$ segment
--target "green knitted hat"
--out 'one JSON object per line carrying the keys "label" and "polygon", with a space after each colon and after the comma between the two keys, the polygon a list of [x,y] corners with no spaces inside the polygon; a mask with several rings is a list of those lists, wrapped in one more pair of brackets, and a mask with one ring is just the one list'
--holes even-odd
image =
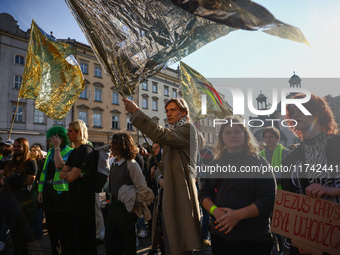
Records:
{"label": "green knitted hat", "polygon": [[70,145],[70,142],[67,135],[67,130],[62,126],[56,126],[49,128],[46,134],[46,138],[49,139],[53,136],[56,135],[58,135],[62,140],[62,145],[60,146],[65,147],[66,145]]}

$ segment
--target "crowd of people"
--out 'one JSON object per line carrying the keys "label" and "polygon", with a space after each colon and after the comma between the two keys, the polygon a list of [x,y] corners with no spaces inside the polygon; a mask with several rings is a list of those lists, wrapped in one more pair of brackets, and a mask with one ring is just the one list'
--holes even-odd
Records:
{"label": "crowd of people", "polygon": [[[123,132],[114,134],[109,145],[111,156],[108,164],[110,169],[105,189],[110,201],[102,212],[98,207],[97,173],[101,159],[89,141],[86,124],[80,120],[72,121],[67,128],[55,125],[45,134],[50,147],[46,154],[38,144],[30,146],[25,138],[3,140],[0,161],[1,188],[0,199],[0,251],[4,249],[8,232],[16,254],[27,254],[27,244],[29,240],[42,238],[42,222],[45,217],[51,246],[51,254],[97,254],[97,240],[103,241],[107,255],[126,254],[136,254],[137,234],[141,237],[151,236],[151,249],[149,254],[190,254],[206,245],[211,245],[212,254],[310,254],[292,245],[289,239],[271,232],[270,224],[277,188],[317,198],[331,199],[340,204],[340,173],[324,171],[320,174],[306,171],[281,174],[268,172],[260,177],[255,175],[241,176],[236,173],[229,173],[217,178],[212,178],[196,172],[196,166],[223,165],[239,169],[243,166],[271,166],[311,164],[340,165],[339,149],[340,145],[339,131],[332,112],[324,99],[313,95],[308,103],[303,104],[313,115],[306,116],[294,105],[287,105],[287,118],[296,120],[298,124],[292,130],[302,142],[285,148],[280,142],[280,131],[274,127],[263,128],[261,141],[257,141],[238,115],[226,117],[227,122],[219,127],[218,139],[214,151],[205,147],[203,137],[190,122],[189,107],[182,98],[173,98],[166,103],[165,107],[169,128],[160,127],[156,120],[148,116],[131,100],[123,99],[126,111],[130,113],[132,124],[153,141],[152,149],[137,146],[130,135]],[[298,93],[295,98],[304,97]]]}

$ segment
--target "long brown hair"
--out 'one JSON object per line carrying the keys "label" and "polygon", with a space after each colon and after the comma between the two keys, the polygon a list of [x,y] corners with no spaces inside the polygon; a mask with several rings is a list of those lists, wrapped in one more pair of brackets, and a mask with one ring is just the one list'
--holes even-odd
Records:
{"label": "long brown hair", "polygon": [[[14,140],[16,142],[23,146],[23,153],[22,157],[18,163],[16,172],[22,175],[26,173],[26,168],[27,164],[24,164],[31,161],[32,160],[30,156],[29,147],[29,143],[27,139],[23,138],[18,138]],[[17,157],[13,156],[12,160],[8,163],[4,170],[4,176],[8,176],[10,173],[10,171],[13,167],[15,160],[16,162],[16,158]]]}
{"label": "long brown hair", "polygon": [[216,157],[216,159],[220,159],[225,148],[225,145],[223,139],[223,133],[224,129],[226,126],[230,126],[231,121],[236,123],[232,125],[238,125],[243,132],[244,134],[244,144],[243,151],[245,151],[247,155],[252,156],[258,153],[259,149],[255,138],[251,132],[242,124],[235,124],[238,123],[244,123],[242,118],[238,116],[230,116],[226,117],[227,123],[220,126],[218,137],[218,141],[216,146],[214,150]]}
{"label": "long brown hair", "polygon": [[[36,145],[32,145],[30,148],[30,152],[32,148],[36,149],[36,150],[38,153],[38,155],[36,159],[34,160],[42,159],[44,158],[42,154],[42,151],[40,146],[35,144]],[[31,153],[30,154],[32,159],[34,158],[32,156]]]}
{"label": "long brown hair", "polygon": [[[322,131],[328,135],[336,135],[339,133],[338,124],[336,123],[334,115],[327,102],[324,98],[319,97],[312,94],[311,99],[307,102],[302,105],[312,114],[312,115],[321,127]],[[303,141],[303,136],[301,131],[292,126],[292,131]],[[291,119],[292,112],[292,106],[287,104],[287,112],[286,119]],[[300,93],[293,96],[292,99],[297,98],[305,98],[305,94]],[[287,122],[294,124],[289,121]]]}

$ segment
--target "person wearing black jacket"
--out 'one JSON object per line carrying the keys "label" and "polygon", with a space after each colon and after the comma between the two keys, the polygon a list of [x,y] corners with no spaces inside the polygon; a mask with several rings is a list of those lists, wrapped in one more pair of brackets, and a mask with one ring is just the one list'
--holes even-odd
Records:
{"label": "person wearing black jacket", "polygon": [[[335,120],[334,115],[325,99],[319,97],[311,94],[311,99],[303,105],[312,115],[306,115],[299,110],[295,105],[287,105],[287,119],[294,119],[297,123],[293,129],[293,131],[303,142],[285,158],[282,164],[290,169],[297,169],[297,171],[293,171],[284,175],[283,184],[283,189],[289,191],[305,195],[316,198],[320,198],[330,200],[336,203],[340,203],[340,171],[336,171],[340,163],[340,155],[339,151],[340,145],[340,140],[338,126]],[[309,254],[308,251],[303,251],[295,247],[291,247],[289,238],[285,243],[285,249],[290,250],[290,254]],[[297,94],[292,98],[305,98],[304,94]]]}
{"label": "person wearing black jacket", "polygon": [[[272,239],[269,226],[269,218],[274,204],[276,188],[276,183],[273,173],[269,172],[265,174],[256,173],[254,174],[240,174],[239,171],[246,166],[258,166],[259,170],[262,166],[268,166],[268,162],[257,154],[258,148],[253,135],[241,124],[223,124],[220,128],[216,150],[216,159],[210,165],[229,166],[233,167],[237,171],[225,173],[224,178],[204,179],[202,187],[200,191],[200,200],[206,210],[212,215],[211,242],[213,254],[253,254],[269,255],[272,248]],[[228,117],[228,123],[232,121],[240,123],[243,121],[238,117]]]}
{"label": "person wearing black jacket", "polygon": [[28,223],[29,208],[31,197],[29,186],[33,184],[37,171],[37,166],[36,161],[30,158],[28,141],[24,138],[16,138],[13,146],[14,150],[13,159],[7,164],[4,170],[4,175],[1,180],[3,201],[4,205],[4,213],[5,219],[10,230],[10,235],[13,245],[16,254],[25,255],[28,251],[27,243],[28,239],[27,233],[30,229]]}
{"label": "person wearing black jacket", "polygon": [[73,244],[70,250],[65,251],[65,254],[79,255],[88,254],[97,255],[95,216],[95,187],[94,183],[96,166],[95,161],[94,149],[88,145],[88,134],[85,122],[81,120],[77,120],[70,123],[67,134],[70,142],[73,142],[75,147],[70,154],[59,176],[62,179],[67,181],[69,185],[68,198],[70,213],[68,219],[65,219],[65,224],[70,223],[67,233],[68,237],[73,240]]}

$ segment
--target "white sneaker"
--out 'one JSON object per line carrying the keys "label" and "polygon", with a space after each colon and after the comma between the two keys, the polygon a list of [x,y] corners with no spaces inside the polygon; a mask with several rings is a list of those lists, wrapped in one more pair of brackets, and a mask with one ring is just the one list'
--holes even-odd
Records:
{"label": "white sneaker", "polygon": [[4,242],[0,241],[0,252],[1,252],[5,249],[5,245],[6,246]]}
{"label": "white sneaker", "polygon": [[142,238],[146,238],[148,235],[148,231],[146,230],[141,230],[138,236]]}

